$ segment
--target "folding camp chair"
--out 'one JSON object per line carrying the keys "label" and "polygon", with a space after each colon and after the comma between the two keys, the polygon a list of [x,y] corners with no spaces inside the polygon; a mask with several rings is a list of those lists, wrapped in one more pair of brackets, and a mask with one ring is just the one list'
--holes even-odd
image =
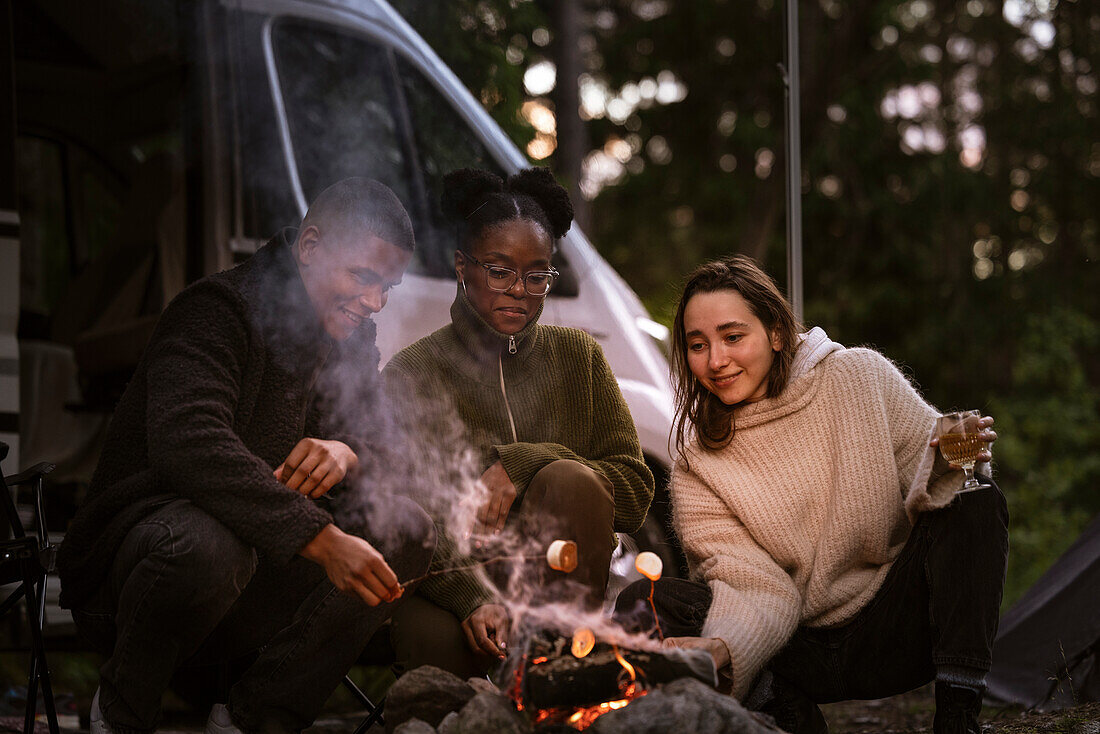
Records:
{"label": "folding camp chair", "polygon": [[[374,667],[391,667],[396,657],[390,641],[390,622],[387,621],[376,631],[361,654],[358,662],[363,665]],[[363,734],[375,724],[384,726],[385,722],[383,711],[385,703],[385,695],[376,704],[361,690],[349,676],[345,676],[343,682],[344,687],[361,703],[368,714],[354,731],[354,734]]]}
{"label": "folding camp chair", "polygon": [[[58,734],[58,725],[42,632],[45,615],[45,595],[47,575],[54,567],[54,547],[49,543],[43,506],[43,477],[55,467],[51,464],[42,463],[20,474],[5,478],[0,472],[0,511],[10,530],[0,539],[0,585],[17,584],[0,605],[0,618],[11,612],[19,613],[17,605],[21,597],[25,602],[26,620],[31,643],[24,729],[24,734],[31,734],[34,728],[39,683],[41,685],[50,734]],[[17,511],[11,488],[26,484],[33,488],[35,521],[32,534],[28,534]],[[10,450],[7,444],[0,442],[0,466]]]}
{"label": "folding camp chair", "polygon": [[364,706],[368,713],[367,717],[364,719],[354,731],[354,734],[363,734],[374,724],[384,725],[383,707],[385,702],[384,699],[376,705],[370,699],[355,683],[349,676],[345,676],[343,680],[343,684],[356,699]]}

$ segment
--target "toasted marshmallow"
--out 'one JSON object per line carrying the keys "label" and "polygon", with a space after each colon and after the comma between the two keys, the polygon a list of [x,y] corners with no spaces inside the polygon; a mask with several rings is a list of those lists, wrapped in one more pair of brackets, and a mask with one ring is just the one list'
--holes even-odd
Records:
{"label": "toasted marshmallow", "polygon": [[574,656],[578,658],[582,658],[586,656],[593,650],[595,643],[595,637],[593,632],[589,628],[581,627],[575,630],[572,640],[571,651]]}
{"label": "toasted marshmallow", "polygon": [[567,573],[571,573],[577,567],[578,559],[577,545],[574,541],[568,540],[555,540],[549,545],[546,555],[547,562],[552,569]]}
{"label": "toasted marshmallow", "polygon": [[641,574],[652,581],[656,581],[661,577],[663,569],[663,563],[659,556],[654,553],[646,551],[638,554],[635,561],[635,568]]}

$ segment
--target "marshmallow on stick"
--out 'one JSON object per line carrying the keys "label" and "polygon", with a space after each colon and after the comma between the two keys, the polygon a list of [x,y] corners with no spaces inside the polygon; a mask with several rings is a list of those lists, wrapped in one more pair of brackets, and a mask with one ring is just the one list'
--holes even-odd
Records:
{"label": "marshmallow on stick", "polygon": [[595,643],[594,633],[589,628],[581,627],[575,630],[572,640],[571,649],[572,654],[578,658],[582,658],[588,655],[594,647]]}
{"label": "marshmallow on stick", "polygon": [[646,551],[638,554],[635,561],[635,568],[641,574],[652,581],[655,581],[662,577],[663,565],[661,558],[654,553]]}
{"label": "marshmallow on stick", "polygon": [[554,540],[547,549],[546,558],[548,565],[555,570],[570,573],[576,569],[578,561],[577,545],[574,541],[568,540]]}

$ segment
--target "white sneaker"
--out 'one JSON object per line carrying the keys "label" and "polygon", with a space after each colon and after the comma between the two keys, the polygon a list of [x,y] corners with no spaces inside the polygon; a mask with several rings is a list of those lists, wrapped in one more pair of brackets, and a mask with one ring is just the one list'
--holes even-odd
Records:
{"label": "white sneaker", "polygon": [[112,730],[103,715],[99,705],[99,690],[98,687],[91,701],[89,730],[90,734],[113,734]]}
{"label": "white sneaker", "polygon": [[[232,721],[227,708],[224,704],[218,703],[213,705],[204,730],[204,734],[244,734]],[[96,734],[94,731],[89,734]]]}

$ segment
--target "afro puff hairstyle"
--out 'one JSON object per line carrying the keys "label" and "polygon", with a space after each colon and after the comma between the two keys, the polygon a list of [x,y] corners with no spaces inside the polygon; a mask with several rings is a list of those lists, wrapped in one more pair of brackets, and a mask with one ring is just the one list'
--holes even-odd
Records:
{"label": "afro puff hairstyle", "polygon": [[462,169],[451,172],[444,177],[441,204],[443,214],[459,228],[459,248],[465,250],[487,230],[508,221],[526,219],[535,222],[556,241],[569,230],[574,213],[567,191],[556,181],[548,168],[535,167],[523,170],[505,180],[490,172],[478,169]]}

